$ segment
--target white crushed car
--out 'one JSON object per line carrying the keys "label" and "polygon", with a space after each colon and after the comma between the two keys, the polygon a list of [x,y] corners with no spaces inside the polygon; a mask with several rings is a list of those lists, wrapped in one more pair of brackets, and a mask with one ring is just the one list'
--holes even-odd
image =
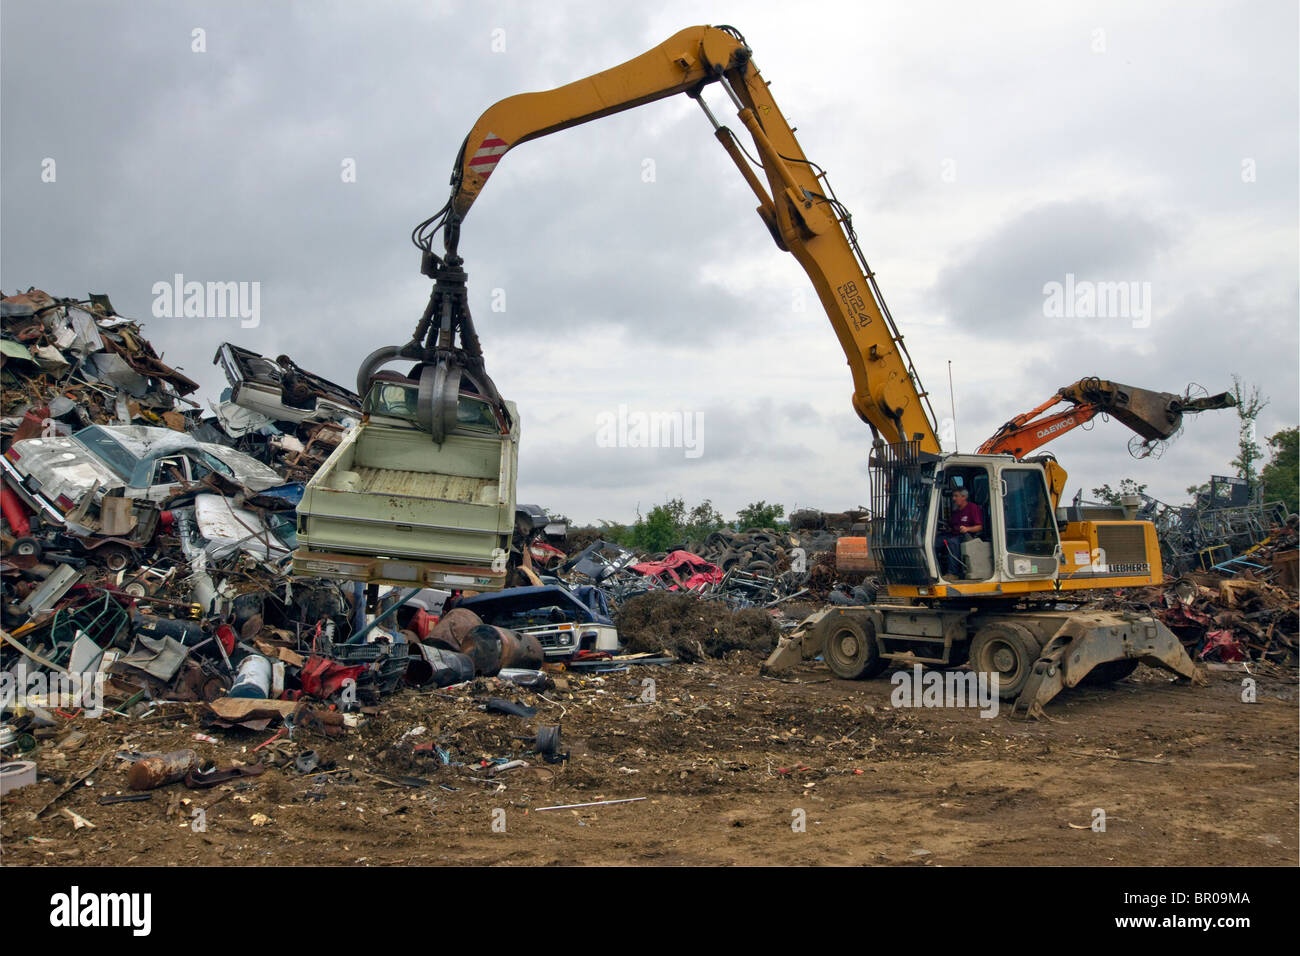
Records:
{"label": "white crushed car", "polygon": [[255,493],[285,484],[285,480],[270,467],[243,453],[221,444],[199,441],[187,434],[170,429],[136,425],[122,426],[93,426],[85,428],[68,437],[31,438],[14,442],[0,460],[5,480],[41,517],[63,524],[64,516],[93,488],[97,495],[119,493],[127,497],[163,501],[215,472]]}

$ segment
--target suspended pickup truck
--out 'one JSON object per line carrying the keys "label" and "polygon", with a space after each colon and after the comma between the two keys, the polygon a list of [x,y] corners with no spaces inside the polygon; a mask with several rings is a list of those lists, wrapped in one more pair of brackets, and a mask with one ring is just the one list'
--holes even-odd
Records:
{"label": "suspended pickup truck", "polygon": [[358,379],[370,382],[363,405],[364,422],[350,431],[307,485],[298,509],[297,540],[292,566],[295,574],[410,586],[482,591],[500,590],[505,583],[516,508],[515,492],[519,428],[516,406],[501,399],[485,374],[474,375],[453,362],[419,364],[408,377],[391,372],[369,373],[376,363],[368,359]]}

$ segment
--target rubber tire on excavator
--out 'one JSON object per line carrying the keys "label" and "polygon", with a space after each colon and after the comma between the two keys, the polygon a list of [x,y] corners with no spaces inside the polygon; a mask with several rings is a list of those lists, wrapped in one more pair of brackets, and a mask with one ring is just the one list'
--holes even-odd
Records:
{"label": "rubber tire on excavator", "polygon": [[[1028,630],[1021,625],[1010,622],[1002,621],[988,624],[979,630],[971,641],[969,647],[969,662],[971,671],[989,673],[998,672],[1000,676],[998,690],[1001,700],[1014,700],[1019,696],[1032,673],[1033,665],[1041,655],[1041,647]],[[1014,656],[1014,679],[1009,680],[993,661],[993,656],[1000,649],[1008,651]]]}
{"label": "rubber tire on excavator", "polygon": [[885,669],[888,662],[880,656],[873,627],[869,622],[847,614],[828,614],[818,625],[823,634],[822,657],[828,668],[837,677],[848,680],[876,677]]}
{"label": "rubber tire on excavator", "polygon": [[1097,665],[1078,682],[1082,685],[1095,686],[1113,684],[1131,675],[1136,669],[1140,662],[1136,659],[1124,659],[1104,662]]}

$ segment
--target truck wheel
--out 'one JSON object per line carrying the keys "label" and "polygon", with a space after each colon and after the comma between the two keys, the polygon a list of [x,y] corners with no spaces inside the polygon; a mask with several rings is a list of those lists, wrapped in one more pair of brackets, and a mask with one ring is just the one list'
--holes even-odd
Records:
{"label": "truck wheel", "polygon": [[40,558],[42,551],[41,545],[38,539],[31,537],[21,537],[16,540],[12,548],[12,554],[20,556],[32,556],[38,559]]}
{"label": "truck wheel", "polygon": [[1019,696],[1030,676],[1034,664],[1041,655],[1041,648],[1030,632],[1020,625],[1010,622],[998,622],[986,625],[977,632],[970,645],[969,662],[972,671],[998,675],[998,694],[1002,700],[1013,700]]}
{"label": "truck wheel", "polygon": [[837,677],[849,680],[874,677],[884,670],[887,662],[880,657],[873,626],[870,622],[845,614],[829,614],[821,624],[823,631],[823,658],[829,670]]}
{"label": "truck wheel", "polygon": [[110,571],[117,572],[125,570],[130,563],[132,555],[130,549],[120,545],[112,544],[104,544],[94,552],[95,557]]}
{"label": "truck wheel", "polygon": [[1119,681],[1131,675],[1136,669],[1140,662],[1136,659],[1125,659],[1108,661],[1097,665],[1078,682],[1084,685],[1108,685]]}

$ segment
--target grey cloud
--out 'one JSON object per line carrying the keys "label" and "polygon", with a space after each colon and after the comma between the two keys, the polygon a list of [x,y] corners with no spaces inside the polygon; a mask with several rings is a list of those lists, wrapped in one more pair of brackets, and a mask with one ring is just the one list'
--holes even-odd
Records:
{"label": "grey cloud", "polygon": [[1050,203],[1035,207],[1002,224],[959,261],[943,270],[936,285],[936,296],[953,323],[964,331],[984,337],[1016,337],[1043,323],[1044,284],[1065,281],[1067,273],[1092,282],[1150,281],[1149,264],[1170,243],[1168,230],[1137,212],[1118,210],[1098,202],[1083,200]]}
{"label": "grey cloud", "polygon": [[[867,40],[867,61],[808,58],[815,41],[790,34],[786,8],[767,3],[736,17],[809,153],[828,168],[856,223],[941,416],[948,414],[943,359],[954,358],[962,449],[1085,373],[1173,391],[1193,380],[1218,391],[1236,370],[1273,398],[1260,423],[1266,434],[1297,420],[1297,64],[1294,4],[1206,5],[1194,17],[1111,8],[1105,18],[1112,51],[1096,58],[1086,48],[1093,15],[1072,8],[991,12],[953,4],[943,32],[904,6]],[[330,379],[350,384],[362,354],[408,337],[429,293],[407,233],[446,199],[451,161],[475,118],[497,98],[564,83],[634,56],[702,15],[685,1],[660,5],[465,3],[107,3],[6,0],[0,7],[0,284],[67,295],[102,291],[213,399],[225,381],[210,360],[221,340],[293,358]],[[727,513],[758,498],[836,508],[864,502],[868,430],[849,409],[843,359],[812,368],[769,334],[774,323],[830,338],[805,281],[756,220],[753,200],[694,106],[681,98],[522,145],[501,164],[464,227],[471,300],[493,374],[525,416],[520,490],[576,517],[630,517],[636,501],[712,497]],[[1196,420],[1161,463],[1130,463],[1119,425],[1065,438],[1052,447],[1087,487],[1139,470],[1172,497],[1235,453],[1233,415]],[[558,413],[555,395],[668,408],[679,393],[707,413],[705,458],[596,454],[587,407]],[[1094,279],[1150,279],[1157,306],[1149,329],[1044,320],[1042,285],[1070,273]],[[263,321],[151,319],[152,284],[179,272],[198,280],[260,280]],[[869,26],[859,7],[813,4],[823,22]],[[810,313],[792,321],[785,288],[797,279]],[[1072,175],[1107,169],[1105,189],[1078,186]],[[58,159],[58,184],[39,181],[44,157]],[[192,28],[207,29],[207,54],[190,53]],[[956,183],[938,179],[944,156],[958,162]],[[1258,162],[1258,182],[1240,181],[1242,158]],[[357,183],[340,181],[343,158],[357,160]],[[507,291],[507,312],[491,311],[493,288]],[[505,53],[491,52],[492,30],[504,30]],[[655,160],[655,182],[641,181],[642,160]]]}

